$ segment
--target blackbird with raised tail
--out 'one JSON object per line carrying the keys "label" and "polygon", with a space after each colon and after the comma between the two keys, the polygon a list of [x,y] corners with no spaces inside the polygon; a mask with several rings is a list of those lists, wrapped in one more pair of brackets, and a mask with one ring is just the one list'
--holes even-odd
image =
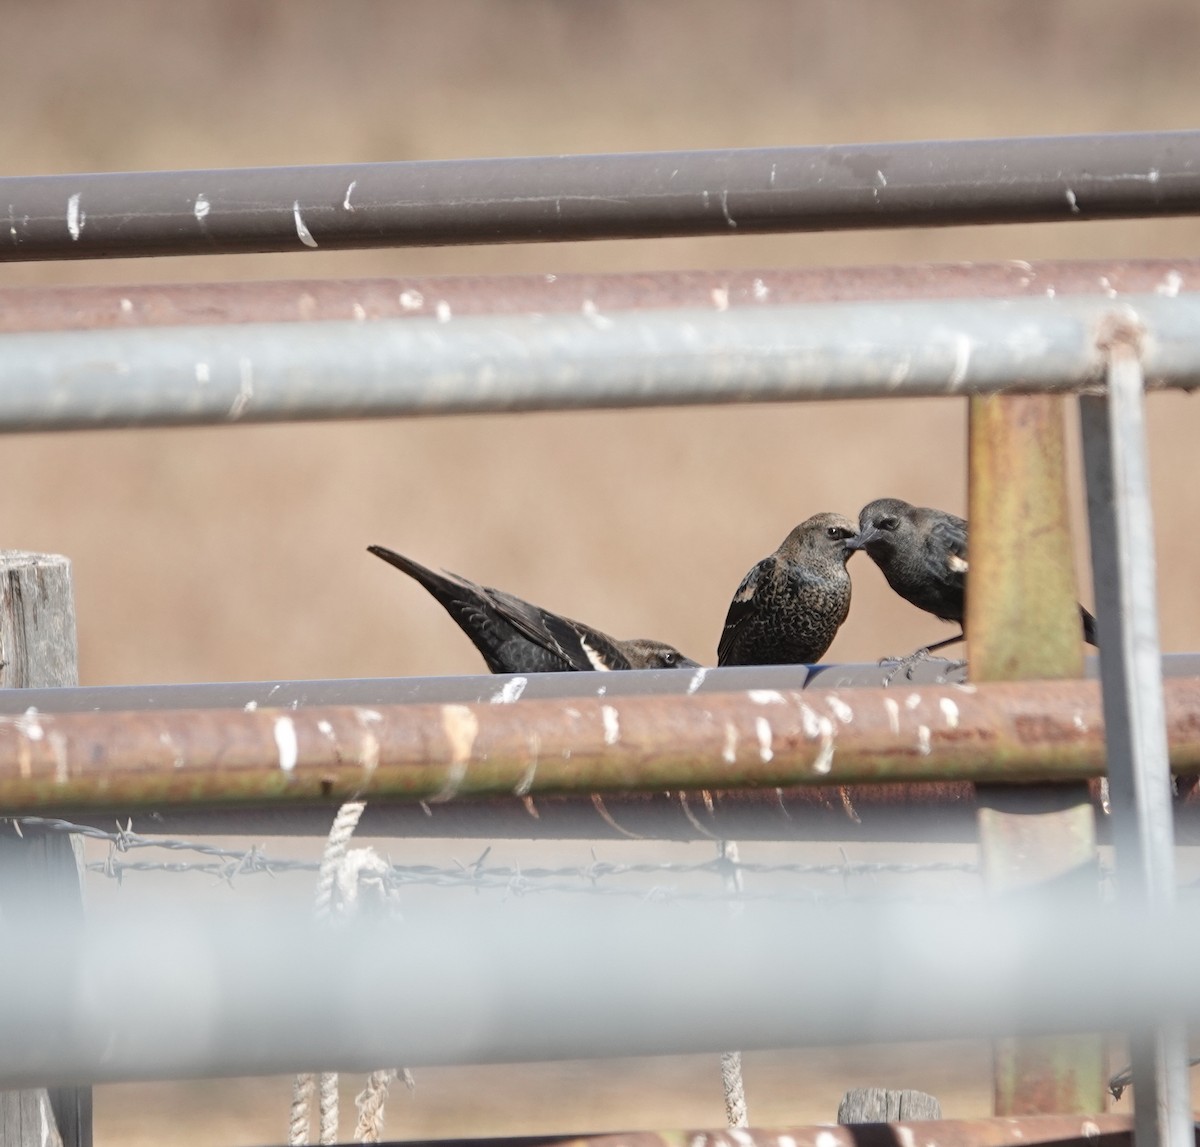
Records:
{"label": "blackbird with raised tail", "polygon": [[699,664],[665,643],[646,639],[618,640],[573,619],[558,615],[503,591],[481,586],[448,572],[439,573],[385,547],[372,545],[368,551],[411,576],[434,596],[478,648],[492,673],[523,673],[664,668],[699,668]]}
{"label": "blackbird with raised tail", "polygon": [[795,527],[775,552],[755,565],[742,580],[730,606],[718,647],[718,665],[814,664],[826,653],[849,610],[852,584],[845,565],[851,554],[847,544],[858,532],[853,522],[837,513],[820,513]]}
{"label": "blackbird with raised tail", "polygon": [[[865,550],[882,572],[892,589],[905,600],[942,620],[964,626],[966,580],[968,571],[968,528],[966,520],[935,508],[917,507],[897,498],[881,498],[870,503],[860,511],[858,532],[848,545],[853,550]],[[1079,606],[1083,637],[1090,644],[1097,645],[1095,617],[1083,606]],[[926,647],[926,652],[961,641],[965,632]]]}

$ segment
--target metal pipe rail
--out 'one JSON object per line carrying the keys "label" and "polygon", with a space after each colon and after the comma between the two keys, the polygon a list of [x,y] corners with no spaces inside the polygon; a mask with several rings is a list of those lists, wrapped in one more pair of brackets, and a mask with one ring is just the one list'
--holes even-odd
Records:
{"label": "metal pipe rail", "polygon": [[1104,1147],[1133,1147],[1132,1118],[1120,1115],[1098,1114],[1083,1116],[1053,1115],[945,1120],[907,1120],[888,1123],[884,1129],[875,1123],[843,1126],[819,1125],[723,1130],[646,1131],[581,1135],[535,1135],[475,1138],[386,1141],[380,1147],[881,1147],[882,1143],[920,1144],[924,1147]]}
{"label": "metal pipe rail", "polygon": [[[292,709],[316,705],[371,705],[470,703],[477,702],[507,703],[588,696],[592,697],[705,695],[758,688],[789,690],[867,686],[884,687],[894,666],[873,663],[704,668],[686,672],[677,670],[645,670],[633,672],[574,672],[501,675],[453,676],[71,687],[67,688],[0,688],[0,714],[20,714],[32,707],[43,713],[157,709],[258,708]],[[930,658],[913,664],[911,677],[902,676],[893,691],[898,695],[906,684],[965,684],[965,667],[959,662]],[[1164,656],[1163,672],[1170,676],[1200,676],[1200,654]],[[1097,662],[1090,658],[1087,673],[1097,676]]]}
{"label": "metal pipe rail", "polygon": [[727,905],[618,899],[517,897],[491,904],[468,892],[464,896],[404,897],[402,919],[365,911],[331,926],[314,921],[307,903],[184,909],[170,900],[115,902],[85,923],[70,924],[43,909],[34,928],[0,933],[0,1087],[329,1070],[371,1070],[385,1062],[411,1065],[506,1062],[971,1037],[990,1034],[1122,1030],[1165,1011],[1185,1022],[1200,1019],[1200,918],[1181,909],[1169,921],[1053,897],[1020,907],[1008,901],[938,904],[749,902],[731,923]]}
{"label": "metal pipe rail", "polygon": [[[684,792],[612,793],[599,800],[586,796],[480,798],[425,806],[371,801],[359,828],[364,836],[574,839],[944,841],[973,842],[977,839],[974,787],[968,782],[792,787],[785,790],[718,790],[699,795]],[[686,674],[673,671],[611,673],[184,684],[0,690],[0,713],[20,714],[32,707],[40,713],[232,708],[437,704],[590,697],[706,695],[754,688],[782,690],[883,687],[889,668],[874,663],[705,669]],[[116,810],[140,832],[154,834],[327,835],[332,808],[327,802],[307,805],[246,804],[218,809],[178,806]],[[913,665],[912,677],[893,682],[891,692],[899,701],[921,686],[964,682],[964,670],[951,662],[933,659]],[[1182,782],[1174,810],[1177,836],[1186,844],[1200,841],[1200,796],[1190,778]],[[1164,655],[1162,672],[1169,677],[1200,676],[1200,655]],[[110,811],[74,809],[72,820],[107,829],[113,824]],[[1108,826],[1097,784],[1093,799],[1102,835]],[[1084,671],[1095,678],[1099,664],[1090,657]]]}
{"label": "metal pipe rail", "polygon": [[681,152],[480,159],[229,170],[86,174],[1,178],[0,261],[11,261],[600,239],[1105,219],[1196,214],[1200,209],[1200,131]]}
{"label": "metal pipe rail", "polygon": [[[590,697],[707,695],[761,689],[785,691],[871,687],[883,689],[891,679],[891,694],[899,698],[910,694],[913,686],[966,684],[966,668],[961,662],[931,658],[914,663],[904,675],[896,676],[893,663],[851,663],[703,668],[692,671],[582,672],[501,675],[453,676],[29,688],[0,688],[0,714],[20,715],[31,708],[43,713],[229,708],[295,709],[307,706],[493,703]],[[1161,657],[1161,671],[1166,678],[1200,677],[1200,654],[1168,654]],[[1098,677],[1099,659],[1092,655],[1085,661],[1084,676]]]}
{"label": "metal pipe rail", "polygon": [[[783,691],[764,689],[704,696],[575,698],[521,703],[321,707],[292,710],[221,710],[40,714],[36,710],[0,719],[0,807],[11,813],[77,808],[328,801],[358,796],[438,803],[473,797],[842,785],[866,782],[1080,780],[1104,775],[1105,745],[1099,690],[1095,682],[1065,681],[922,687],[900,696],[887,689]],[[1200,772],[1200,679],[1186,678],[1165,684],[1171,765],[1178,772]]]}
{"label": "metal pipe rail", "polygon": [[1200,289],[1200,258],[1139,260],[1062,260],[840,267],[742,269],[632,273],[458,276],[352,279],[320,279],[0,288],[0,333],[42,330],[184,326],[255,322],[370,321],[380,319],[446,315],[578,313],[608,314],[613,311],[711,307],[716,310],[823,302],[1087,295],[1104,298],[1156,293],[1170,296]]}
{"label": "metal pipe rail", "polygon": [[1145,295],[1116,300],[1074,298],[842,304],[601,314],[396,319],[367,323],[260,324],[20,333],[0,336],[0,431],[87,429],[490,412],[904,396],[963,395],[1010,391],[1050,393],[1101,392],[1106,382],[1108,349],[1117,338],[1137,343],[1147,387],[1200,387],[1200,297]]}

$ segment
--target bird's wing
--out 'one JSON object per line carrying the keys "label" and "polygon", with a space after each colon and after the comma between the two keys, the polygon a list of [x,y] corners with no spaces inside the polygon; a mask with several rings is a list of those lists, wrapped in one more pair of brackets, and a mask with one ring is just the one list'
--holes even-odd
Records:
{"label": "bird's wing", "polygon": [[718,647],[718,665],[725,665],[727,656],[731,654],[737,635],[756,608],[755,597],[770,575],[773,560],[768,558],[756,564],[745,576],[735,592],[727,614]]}
{"label": "bird's wing", "polygon": [[938,560],[945,563],[946,580],[954,584],[963,585],[968,568],[968,537],[966,520],[945,513],[932,523],[929,533],[929,545],[932,552],[938,555]]}
{"label": "bird's wing", "polygon": [[583,671],[630,668],[629,664],[612,639],[584,624],[532,604],[505,592],[489,588],[487,592],[491,602],[508,622],[524,636],[564,662],[562,668]]}
{"label": "bird's wing", "polygon": [[633,668],[632,664],[615,639],[583,623],[556,615],[552,615],[552,620],[547,621],[547,627],[555,639],[559,650],[580,670],[621,670]]}

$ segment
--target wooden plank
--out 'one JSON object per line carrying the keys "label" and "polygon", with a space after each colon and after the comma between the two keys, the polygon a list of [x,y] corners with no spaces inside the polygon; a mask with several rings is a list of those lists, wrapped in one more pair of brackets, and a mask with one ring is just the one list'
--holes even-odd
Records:
{"label": "wooden plank", "polygon": [[839,1105],[837,1119],[839,1125],[909,1121],[940,1120],[942,1116],[939,1101],[933,1096],[920,1091],[909,1089],[892,1090],[880,1088],[856,1088],[846,1092]]}
{"label": "wooden plank", "polygon": [[[75,617],[70,565],[66,557],[0,550],[0,687],[41,688],[79,685]],[[26,829],[21,835],[7,825],[0,828],[0,909],[9,927],[36,929],[47,912],[82,913],[82,843],[66,835]],[[90,1087],[0,1092],[0,1142],[6,1147],[40,1147],[57,1144],[67,1147],[92,1147],[92,1091]],[[38,889],[33,899],[29,889]]]}
{"label": "wooden plank", "polygon": [[36,1144],[40,1147],[64,1147],[46,1090],[26,1090],[15,1092],[0,1093],[0,1143],[21,1147],[27,1144]]}

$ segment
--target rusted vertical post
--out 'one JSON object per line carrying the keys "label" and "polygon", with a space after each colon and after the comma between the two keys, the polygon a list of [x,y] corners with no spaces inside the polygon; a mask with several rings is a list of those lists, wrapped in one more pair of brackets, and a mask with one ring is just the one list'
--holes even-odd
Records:
{"label": "rusted vertical post", "polygon": [[[78,673],[75,617],[69,560],[63,557],[10,551],[0,552],[0,687],[39,688],[78,685]],[[26,828],[19,836],[12,825],[0,822],[0,915],[6,928],[37,929],[48,914],[82,912],[81,845],[74,837]],[[92,1091],[87,1087],[0,1092],[0,1141],[7,1147],[40,1147],[61,1142],[66,1147],[92,1147]],[[26,720],[36,721],[36,711],[29,712]]]}
{"label": "rusted vertical post", "polygon": [[[970,400],[970,566],[967,620],[971,681],[1039,679],[1082,676],[1083,661],[1066,492],[1062,399],[1046,396],[992,396]],[[1088,891],[1096,887],[1097,861],[1094,814],[1085,784],[1032,787],[980,786],[978,819],[983,873],[993,895]],[[1099,1112],[1104,1108],[1103,1046],[1098,1036],[999,1040],[995,1045],[995,1114]]]}

